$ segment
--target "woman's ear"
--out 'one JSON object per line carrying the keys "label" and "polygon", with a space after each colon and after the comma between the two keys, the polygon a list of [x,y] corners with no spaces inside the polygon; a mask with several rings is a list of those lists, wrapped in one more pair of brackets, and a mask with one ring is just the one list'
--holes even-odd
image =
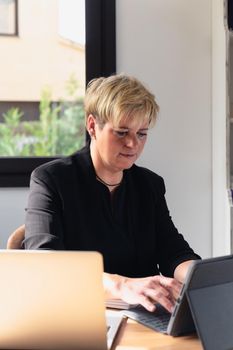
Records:
{"label": "woman's ear", "polygon": [[95,117],[91,114],[87,117],[87,124],[86,122],[87,128],[87,130],[91,138],[95,137],[95,131],[96,121]]}

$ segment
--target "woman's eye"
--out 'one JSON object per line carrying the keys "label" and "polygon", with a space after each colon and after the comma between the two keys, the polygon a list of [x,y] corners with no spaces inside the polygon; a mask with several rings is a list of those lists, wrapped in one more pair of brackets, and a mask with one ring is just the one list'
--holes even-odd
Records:
{"label": "woman's eye", "polygon": [[128,132],[126,131],[114,130],[114,133],[120,138],[122,138],[126,136]]}
{"label": "woman's eye", "polygon": [[137,134],[138,138],[142,139],[147,136],[147,133],[142,132],[138,132]]}
{"label": "woman's eye", "polygon": [[[119,138],[123,138],[127,136],[128,134],[130,135],[128,131],[126,129],[125,131],[121,130],[114,130],[114,134]],[[136,134],[138,139],[144,139],[147,135],[147,133],[145,132],[137,132],[137,134]]]}

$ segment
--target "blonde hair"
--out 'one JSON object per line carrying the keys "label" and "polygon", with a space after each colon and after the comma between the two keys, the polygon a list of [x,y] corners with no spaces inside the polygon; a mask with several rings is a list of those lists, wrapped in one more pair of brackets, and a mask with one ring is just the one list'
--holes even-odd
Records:
{"label": "blonde hair", "polygon": [[133,77],[122,74],[114,75],[113,76],[96,78],[89,82],[84,101],[86,119],[91,113],[95,118],[102,128],[106,122],[111,122],[117,127],[122,119],[132,118],[136,122],[143,122],[148,121],[148,125],[154,125],[157,115],[159,111],[159,107],[156,102],[153,94],[147,90],[145,86],[140,81]]}

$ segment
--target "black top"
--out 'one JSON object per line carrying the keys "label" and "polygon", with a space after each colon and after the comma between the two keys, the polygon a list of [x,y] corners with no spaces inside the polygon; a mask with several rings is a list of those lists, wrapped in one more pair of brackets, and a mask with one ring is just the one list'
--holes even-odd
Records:
{"label": "black top", "polygon": [[130,277],[143,277],[161,273],[167,276],[172,276],[177,265],[186,260],[200,258],[193,251],[175,227],[169,215],[165,199],[165,186],[162,178],[150,170],[134,165],[129,169],[124,171],[123,180],[112,197],[107,187],[97,180],[93,164],[91,159],[89,145],[71,156],[50,162],[43,165],[34,170],[31,176],[30,191],[26,219],[26,234],[24,244],[25,249],[95,250],[103,254],[105,272],[114,273]]}

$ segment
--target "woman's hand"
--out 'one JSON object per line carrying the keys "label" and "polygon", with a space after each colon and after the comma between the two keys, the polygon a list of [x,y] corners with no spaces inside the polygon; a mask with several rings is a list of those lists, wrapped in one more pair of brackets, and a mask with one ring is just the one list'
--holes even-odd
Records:
{"label": "woman's hand", "polygon": [[173,278],[169,278],[158,275],[149,277],[141,278],[129,278],[117,275],[103,274],[105,275],[104,284],[107,288],[110,293],[112,297],[118,298],[130,304],[140,304],[148,310],[153,312],[155,309],[155,303],[159,303],[171,313],[173,308],[176,300],[180,292],[182,284]]}

